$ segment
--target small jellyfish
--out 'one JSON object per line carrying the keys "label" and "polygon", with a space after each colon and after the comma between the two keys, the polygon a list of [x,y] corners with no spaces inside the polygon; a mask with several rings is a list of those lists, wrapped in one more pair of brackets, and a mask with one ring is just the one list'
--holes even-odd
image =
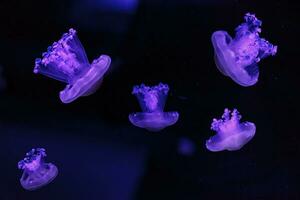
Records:
{"label": "small jellyfish", "polygon": [[277,51],[277,46],[273,45],[266,40],[258,36],[261,31],[260,25],[261,27],[262,22],[256,18],[254,14],[247,13],[244,18],[245,22],[238,26],[235,30],[236,34],[234,39],[225,31],[217,31],[213,33],[211,38],[214,49],[215,54],[214,56],[217,67],[225,76],[228,76],[239,85],[247,87],[255,84],[258,80],[259,73],[258,62],[262,59],[271,55],[275,55]]}
{"label": "small jellyfish", "polygon": [[35,61],[34,73],[39,73],[54,79],[67,83],[66,88],[60,92],[60,98],[63,103],[69,103],[75,100],[81,96],[87,96],[95,92],[100,86],[102,82],[104,75],[108,69],[110,65],[111,61],[110,57],[106,55],[102,55],[96,59],[90,64],[88,60],[84,49],[74,29],[70,29],[68,33],[63,34],[62,38],[58,42],[54,42],[53,45],[48,47],[47,52],[42,54],[42,59],[38,58]]}
{"label": "small jellyfish", "polygon": [[187,138],[183,137],[185,138],[180,138],[178,142],[178,153],[185,156],[191,156],[195,153],[196,149],[195,144],[191,139]]}
{"label": "small jellyfish", "polygon": [[139,86],[134,86],[133,89],[132,94],[136,96],[139,102],[141,108],[143,112],[129,114],[129,118],[130,122],[137,127],[144,128],[150,131],[159,131],[163,129],[168,126],[170,126],[176,123],[179,117],[179,113],[174,111],[175,112],[165,112],[163,111],[166,99],[168,94],[169,88],[167,84],[160,83],[159,85],[151,87],[142,84]]}
{"label": "small jellyfish", "polygon": [[256,128],[255,124],[250,122],[240,122],[241,116],[235,108],[232,112],[226,108],[223,115],[222,114],[222,119],[214,119],[211,125],[211,129],[217,132],[217,134],[213,136],[206,141],[206,145],[207,149],[214,152],[226,150],[231,151],[238,150],[240,149],[253,138],[255,134]]}
{"label": "small jellyfish", "polygon": [[24,171],[23,172],[20,182],[23,188],[27,190],[35,190],[48,184],[52,181],[54,180],[58,173],[58,169],[57,168],[54,164],[50,163],[45,163],[44,161],[44,157],[46,157],[46,153],[45,149],[41,148],[36,148],[38,149],[33,149],[27,153],[26,152],[26,157],[22,160],[18,162],[18,168]]}

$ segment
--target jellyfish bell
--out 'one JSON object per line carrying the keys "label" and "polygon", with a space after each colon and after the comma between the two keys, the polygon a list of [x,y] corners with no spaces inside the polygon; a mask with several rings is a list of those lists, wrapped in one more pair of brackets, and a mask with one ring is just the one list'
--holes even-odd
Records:
{"label": "jellyfish bell", "polygon": [[27,156],[22,160],[18,162],[18,168],[24,171],[23,172],[20,182],[23,188],[27,190],[35,190],[40,188],[48,184],[54,180],[58,173],[58,169],[57,168],[54,164],[50,163],[45,163],[43,159],[47,156],[46,155],[45,149],[41,148],[36,148],[38,149],[33,149],[25,155]]}
{"label": "jellyfish bell", "polygon": [[63,103],[69,103],[75,100],[81,96],[87,96],[93,93],[98,89],[101,84],[104,75],[109,68],[111,62],[111,58],[106,55],[102,55],[96,59],[90,64],[88,60],[84,49],[74,29],[70,29],[68,33],[65,33],[62,37],[58,42],[54,42],[52,46],[48,47],[47,52],[43,53],[43,57],[41,60],[40,58],[36,59],[35,64],[34,73],[39,73],[54,79],[67,83],[66,88],[60,92],[60,98]]}
{"label": "jellyfish bell", "polygon": [[226,108],[221,119],[218,120],[214,118],[210,128],[218,133],[213,136],[206,141],[206,145],[207,149],[214,152],[226,150],[231,151],[239,150],[240,149],[253,138],[255,134],[256,128],[255,124],[250,122],[240,122],[241,116],[235,108],[232,112]]}
{"label": "jellyfish bell", "polygon": [[[228,47],[229,43],[233,41],[232,40],[228,33],[223,31],[218,31],[214,33],[213,32],[212,38],[213,44],[215,51],[214,59],[217,67],[219,70],[223,75],[231,77],[235,82],[243,86],[250,86],[255,84],[258,80],[259,73],[257,64],[255,63],[245,68],[238,66],[235,61],[235,55],[233,51]],[[252,71],[249,70],[252,69]]]}
{"label": "jellyfish bell", "polygon": [[154,132],[160,131],[161,130],[168,126],[170,126],[176,123],[179,117],[179,114],[176,112],[165,112],[167,113],[161,112],[156,112],[152,113],[134,113],[129,115],[129,119],[132,124],[138,127],[147,129],[148,130]]}
{"label": "jellyfish bell", "polygon": [[234,81],[240,85],[245,87],[253,85],[258,81],[259,73],[258,62],[262,59],[266,57],[271,55],[275,55],[277,51],[277,46],[273,45],[266,40],[258,36],[261,31],[260,27],[262,22],[256,18],[254,14],[247,13],[244,18],[246,22],[242,24],[235,29],[236,33],[234,40],[227,32],[223,31],[217,31],[213,33],[211,38],[214,49],[214,57],[216,65],[219,70],[223,75],[228,76]]}
{"label": "jellyfish bell", "polygon": [[238,134],[226,135],[218,135],[218,134],[212,137],[208,140],[206,142],[206,146],[209,150],[214,152],[226,150],[231,151],[239,150],[240,149],[247,143],[252,139],[255,133],[255,126],[253,123],[249,123],[241,126],[245,126],[243,127]]}
{"label": "jellyfish bell", "polygon": [[109,67],[111,61],[110,57],[105,55],[101,55],[97,60],[94,60],[89,71],[82,77],[78,79],[71,85],[67,85],[67,86],[64,90],[60,92],[60,99],[65,103],[69,103],[81,96],[88,96],[92,94],[101,86],[103,79],[103,75],[105,74]]}
{"label": "jellyfish bell", "polygon": [[137,127],[144,128],[150,131],[156,132],[161,130],[168,126],[170,126],[176,123],[179,117],[179,113],[174,111],[175,112],[165,112],[163,111],[166,99],[169,89],[168,85],[160,83],[159,85],[151,87],[142,84],[139,86],[134,86],[132,93],[136,96],[139,102],[142,112],[129,114],[129,118],[130,122]]}

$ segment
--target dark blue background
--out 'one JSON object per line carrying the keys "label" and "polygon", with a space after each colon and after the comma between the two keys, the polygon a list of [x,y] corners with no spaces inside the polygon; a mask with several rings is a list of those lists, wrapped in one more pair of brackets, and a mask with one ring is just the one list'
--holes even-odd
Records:
{"label": "dark blue background", "polygon": [[[299,199],[299,116],[299,37],[299,4],[287,1],[268,1],[150,0],[67,0],[37,1],[1,0],[0,5],[0,60],[7,87],[0,94],[0,200],[27,199],[90,199],[116,200],[147,199],[239,199]],[[64,84],[40,75],[33,74],[34,60],[71,27],[75,28],[90,60],[106,53],[112,57],[112,65],[100,89],[94,94],[66,105],[59,101],[58,92],[64,88]],[[210,35],[217,30],[226,30],[232,35],[236,26],[241,23],[246,12],[256,13],[257,17],[263,21],[262,36],[278,47],[278,54],[260,62],[260,78],[255,86],[245,88],[238,85],[218,71],[214,63]],[[133,126],[128,122],[128,114],[140,109],[135,97],[131,95],[132,85],[143,83],[152,85],[162,82],[170,84],[170,91],[165,110],[176,110],[181,114],[178,123],[158,133],[151,133]],[[212,118],[220,117],[225,107],[238,109],[246,121],[255,122],[257,129],[255,137],[239,151],[211,153],[205,147],[205,140],[211,136],[210,125]],[[58,166],[59,174],[51,184],[34,192],[25,191],[18,182],[22,172],[17,169],[17,163],[32,147],[44,147],[47,151],[47,160]],[[191,139],[197,148],[192,156],[181,155],[178,151],[178,140],[183,137]]]}

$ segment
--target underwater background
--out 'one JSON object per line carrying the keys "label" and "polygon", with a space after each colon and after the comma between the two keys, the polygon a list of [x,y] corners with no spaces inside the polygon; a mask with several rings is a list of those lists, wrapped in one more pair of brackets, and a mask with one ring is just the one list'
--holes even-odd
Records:
{"label": "underwater background", "polygon": [[[299,85],[299,34],[299,3],[290,1],[269,1],[165,0],[63,0],[37,1],[1,0],[0,5],[0,72],[0,200],[71,199],[135,200],[144,199],[250,199],[300,199],[299,146]],[[90,61],[101,54],[111,55],[112,63],[97,93],[79,99],[69,104],[63,104],[57,95],[66,84],[33,73],[34,61],[57,39],[71,28],[76,29]],[[259,65],[260,74],[258,83],[250,87],[242,87],[220,73],[215,65],[211,34],[217,30],[227,30],[232,36],[237,25],[243,22],[243,17],[246,12],[255,13],[263,22],[261,35],[279,46],[276,56],[262,60]],[[180,116],[177,123],[158,132],[152,132],[133,126],[127,118],[130,113],[140,111],[139,103],[131,93],[133,86],[140,84],[155,85],[161,82],[167,83],[170,88],[165,110],[179,112]],[[242,120],[255,122],[256,132],[252,140],[238,151],[211,152],[205,148],[205,141],[215,133],[209,129],[212,119],[222,114],[224,108],[237,108],[243,115]],[[48,185],[35,191],[24,191],[19,180],[23,172],[17,168],[17,164],[31,148],[47,148],[47,161],[54,163],[59,170],[55,180]]]}

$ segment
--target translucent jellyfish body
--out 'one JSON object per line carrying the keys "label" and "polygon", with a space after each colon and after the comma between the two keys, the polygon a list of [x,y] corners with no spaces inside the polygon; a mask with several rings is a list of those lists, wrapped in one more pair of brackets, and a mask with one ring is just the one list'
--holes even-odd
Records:
{"label": "translucent jellyfish body", "polygon": [[34,73],[40,73],[51,78],[67,83],[66,88],[60,92],[60,98],[63,103],[69,103],[75,100],[81,96],[85,96],[89,95],[93,93],[98,89],[101,84],[104,75],[108,69],[110,65],[111,61],[110,57],[106,55],[102,55],[97,59],[96,59],[90,64],[88,60],[84,49],[79,39],[78,38],[74,29],[70,29],[68,33],[65,33],[62,37],[58,42],[54,42],[52,46],[48,47],[47,52],[43,53],[42,58],[36,59],[35,64]]}
{"label": "translucent jellyfish body", "polygon": [[132,94],[136,96],[139,102],[142,112],[129,114],[129,118],[130,122],[137,127],[144,128],[150,131],[159,131],[163,129],[168,126],[170,126],[176,123],[179,117],[179,112],[165,112],[163,111],[166,99],[168,94],[169,88],[167,84],[160,83],[159,85],[151,87],[142,84],[139,86],[134,86],[133,89]]}
{"label": "translucent jellyfish body", "polygon": [[240,122],[241,116],[235,108],[232,112],[226,108],[223,115],[222,114],[222,119],[214,119],[211,125],[211,129],[217,132],[217,134],[213,136],[206,141],[206,145],[207,149],[214,152],[226,150],[231,151],[238,150],[240,149],[253,138],[255,134],[256,128],[255,124],[250,122]]}
{"label": "translucent jellyfish body", "polygon": [[262,22],[255,17],[255,15],[247,13],[244,18],[246,22],[242,24],[235,29],[236,34],[234,40],[226,31],[217,31],[213,33],[211,38],[214,49],[215,54],[214,56],[217,67],[224,75],[228,76],[237,83],[242,86],[249,86],[253,85],[258,81],[259,73],[258,62],[262,59],[270,55],[275,55],[277,51],[277,46],[273,45],[266,40],[258,36],[261,31],[260,25],[261,27]]}
{"label": "translucent jellyfish body", "polygon": [[43,159],[47,156],[46,155],[45,149],[41,148],[36,148],[38,149],[33,149],[29,152],[27,153],[25,158],[23,160],[19,161],[18,166],[19,169],[23,170],[23,173],[20,182],[23,188],[27,190],[35,190],[46,185],[52,181],[53,180],[54,180],[58,173],[58,169],[57,168],[54,164],[50,163],[45,163]]}

